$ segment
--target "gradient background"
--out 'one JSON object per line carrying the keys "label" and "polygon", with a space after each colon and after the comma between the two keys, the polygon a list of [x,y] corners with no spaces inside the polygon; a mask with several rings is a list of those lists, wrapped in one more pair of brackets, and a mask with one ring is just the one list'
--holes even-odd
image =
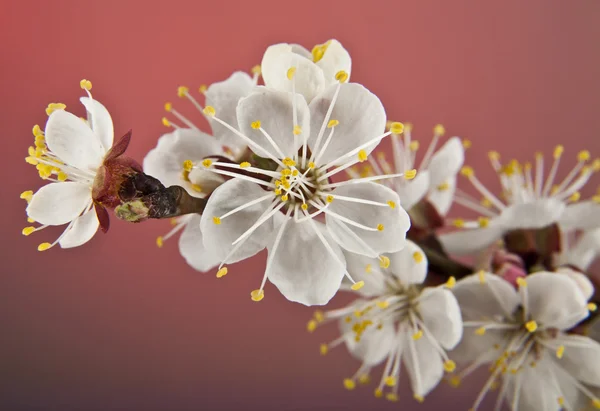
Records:
{"label": "gradient background", "polygon": [[[109,235],[99,234],[83,248],[37,253],[37,243],[54,239],[57,231],[22,237],[20,231],[26,224],[21,191],[42,186],[35,170],[22,161],[32,140],[31,126],[47,121],[44,110],[48,102],[64,101],[70,109],[81,114],[79,79],[92,79],[94,95],[112,111],[117,136],[132,128],[134,132],[129,154],[140,161],[162,133],[163,102],[176,99],[177,85],[195,87],[224,79],[235,69],[247,70],[259,63],[266,45],[278,42],[298,42],[308,47],[334,37],[342,41],[353,57],[352,79],[365,85],[382,99],[391,119],[414,122],[416,137],[427,143],[434,124],[443,122],[450,135],[460,135],[474,141],[467,160],[486,181],[493,181],[485,152],[499,148],[507,158],[530,159],[536,149],[550,153],[556,143],[567,145],[563,176],[573,164],[576,151],[586,148],[599,155],[600,59],[600,1],[402,1],[290,2],[257,0],[242,2],[121,1],[3,1],[0,12],[3,168],[1,225],[2,233],[0,291],[0,410],[197,410],[201,409],[332,410],[368,408],[433,410],[443,408],[468,409],[474,397],[475,388],[452,389],[444,385],[419,406],[404,389],[400,405],[372,398],[372,387],[346,392],[340,382],[360,365],[341,348],[321,358],[317,347],[337,334],[333,326],[308,335],[304,326],[314,310],[285,301],[271,285],[264,301],[256,305],[248,294],[258,286],[264,266],[264,255],[230,268],[230,275],[220,280],[191,270],[180,257],[174,240],[157,251],[154,238],[170,229],[167,221],[133,226],[113,219]],[[583,194],[591,196],[600,180],[596,176]],[[344,304],[344,297],[336,297],[331,306]]]}

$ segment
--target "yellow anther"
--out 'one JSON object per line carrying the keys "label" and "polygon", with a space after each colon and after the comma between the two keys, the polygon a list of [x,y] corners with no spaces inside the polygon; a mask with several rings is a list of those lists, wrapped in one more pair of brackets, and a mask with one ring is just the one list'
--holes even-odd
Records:
{"label": "yellow anther", "polygon": [[172,108],[172,103],[170,102],[166,102],[164,106],[165,111],[167,112],[171,112]]}
{"label": "yellow anther", "polygon": [[390,304],[389,303],[388,301],[377,301],[376,304],[380,309],[384,309],[388,308]]}
{"label": "yellow anther", "polygon": [[577,156],[578,161],[583,162],[588,161],[591,157],[590,152],[587,150],[583,150],[579,152]]}
{"label": "yellow anther", "polygon": [[[289,167],[292,167],[296,165],[296,162],[292,159],[288,157],[287,157],[282,160],[283,164]],[[292,174],[292,171],[288,169],[286,169],[281,171],[283,175],[288,175]]]}
{"label": "yellow anther", "polygon": [[328,122],[327,126],[328,128],[332,128],[338,125],[339,125],[339,121],[334,119],[332,119]]}
{"label": "yellow anther", "polygon": [[264,290],[260,289],[258,289],[251,292],[251,297],[252,301],[258,302],[262,300],[264,297]]}
{"label": "yellow anther", "polygon": [[48,116],[52,114],[54,111],[59,110],[64,110],[66,107],[66,105],[61,103],[50,103],[47,107],[45,111]]}
{"label": "yellow anther", "polygon": [[156,244],[158,248],[162,248],[164,243],[163,237],[162,236],[158,236],[156,239]]}
{"label": "yellow anther", "polygon": [[293,128],[293,134],[296,135],[300,135],[302,133],[302,129],[301,126],[297,125],[296,124]]}
{"label": "yellow anther", "polygon": [[38,251],[45,251],[51,248],[52,246],[52,244],[51,244],[47,242],[39,244],[38,249]]}
{"label": "yellow anther", "polygon": [[24,236],[28,236],[34,232],[36,230],[35,227],[30,226],[28,227],[23,228],[22,233]]}
{"label": "yellow anther", "polygon": [[92,85],[91,81],[84,79],[83,78],[80,82],[80,88],[88,91],[92,89]]}
{"label": "yellow anther", "polygon": [[334,201],[334,197],[332,195],[328,195],[326,198],[326,200],[328,203],[332,203]]}
{"label": "yellow anther", "polygon": [[36,124],[36,125],[33,126],[32,131],[33,135],[36,137],[40,136],[44,136],[44,132],[41,130],[40,126]]}
{"label": "yellow anther", "polygon": [[560,158],[564,151],[564,147],[561,145],[557,145],[554,150],[553,155],[554,158],[556,159]]}
{"label": "yellow anther", "polygon": [[388,268],[390,265],[390,261],[389,257],[385,256],[380,256],[379,258],[380,262],[379,264],[381,268]]}
{"label": "yellow anther", "polygon": [[213,223],[217,225],[220,225],[221,223],[221,218],[216,216],[214,216],[213,219]]}
{"label": "yellow anther", "polygon": [[491,208],[492,207],[492,203],[489,199],[484,197],[480,202],[481,205],[487,208]]}
{"label": "yellow anther", "polygon": [[294,76],[296,71],[296,67],[290,67],[287,71],[286,75],[288,79],[288,80],[292,80]]}
{"label": "yellow anther", "polygon": [[329,42],[325,42],[327,43],[315,45],[312,50],[311,52],[313,57],[313,62],[317,62],[321,60],[323,57],[329,45]]}
{"label": "yellow anther", "polygon": [[552,186],[550,191],[552,195],[554,195],[559,192],[559,187],[558,185],[554,185]]}
{"label": "yellow anther", "polygon": [[436,187],[438,191],[445,191],[449,189],[450,187],[449,183],[445,182],[443,182]]}
{"label": "yellow anther", "polygon": [[206,106],[203,110],[203,113],[208,116],[210,117],[214,117],[216,115],[216,111],[214,107],[210,106]]}
{"label": "yellow anther", "polygon": [[377,228],[378,231],[383,231],[384,229],[384,225],[382,224],[378,224],[376,228]]}
{"label": "yellow anther", "polygon": [[39,149],[45,149],[46,147],[45,140],[44,142],[42,137],[42,140],[38,140],[36,139],[35,143],[35,147]]}
{"label": "yellow anther", "polygon": [[594,312],[596,311],[598,307],[596,306],[598,305],[592,302],[591,302],[587,304],[587,307],[589,311]]}
{"label": "yellow anther", "polygon": [[600,204],[600,195],[595,195],[592,197],[592,201],[597,204]]}
{"label": "yellow anther", "polygon": [[424,261],[424,257],[423,253],[419,252],[420,251],[415,251],[412,255],[413,259],[416,263],[420,263]]}
{"label": "yellow anther", "polygon": [[532,333],[536,331],[538,327],[537,322],[534,320],[532,320],[525,323],[525,327],[528,331],[528,332]]}
{"label": "yellow anther", "polygon": [[208,88],[205,84],[203,84],[199,86],[198,90],[201,94],[205,94]]}
{"label": "yellow anther", "polygon": [[192,184],[192,189],[196,192],[201,193],[202,191],[202,187],[200,185],[196,184]]}
{"label": "yellow anther", "polygon": [[516,281],[517,285],[520,287],[526,287],[527,285],[527,281],[522,277],[518,277]]}
{"label": "yellow anther", "polygon": [[486,274],[484,270],[480,270],[478,273],[478,277],[479,281],[481,284],[485,284],[486,282]]}
{"label": "yellow anther", "polygon": [[412,339],[416,341],[417,340],[421,339],[423,336],[423,331],[421,330],[419,330],[412,335]]}
{"label": "yellow anther", "polygon": [[412,152],[416,152],[419,149],[420,145],[419,141],[415,140],[414,140],[409,143],[409,148]]}
{"label": "yellow anther", "polygon": [[347,390],[353,390],[356,386],[355,382],[351,379],[350,378],[346,378],[343,382],[344,386]]}
{"label": "yellow anther", "polygon": [[475,174],[473,168],[469,166],[465,166],[463,167],[462,167],[461,171],[460,171],[462,175],[468,178],[470,178],[474,176]]}
{"label": "yellow anther", "polygon": [[395,393],[387,393],[386,396],[386,400],[393,402],[397,402],[399,399],[398,395]]}
{"label": "yellow anther", "polygon": [[596,398],[595,397],[592,401],[592,406],[597,409],[600,409],[600,399]]}
{"label": "yellow anther", "polygon": [[500,158],[500,154],[496,151],[489,151],[488,154],[489,159],[491,160],[498,161]]}
{"label": "yellow anther", "polygon": [[557,349],[556,352],[556,356],[559,360],[560,359],[563,357],[565,349],[564,345],[560,345]]}
{"label": "yellow anther", "polygon": [[363,374],[359,376],[359,382],[364,385],[369,384],[371,381],[371,379],[369,375],[367,374]]}
{"label": "yellow anther", "polygon": [[374,390],[374,395],[376,398],[380,398],[383,397],[383,390],[379,388],[378,388]]}
{"label": "yellow anther", "polygon": [[393,387],[395,386],[397,382],[395,377],[393,376],[387,376],[384,380],[385,385],[386,385],[389,387]]}
{"label": "yellow anther", "polygon": [[345,83],[348,79],[349,76],[347,72],[343,70],[339,71],[335,74],[335,79],[341,83]]}
{"label": "yellow anther", "polygon": [[307,331],[312,333],[313,332],[315,331],[318,325],[318,323],[316,320],[312,319],[307,323]]}
{"label": "yellow anther", "polygon": [[325,317],[324,313],[320,310],[316,310],[313,315],[315,320],[320,323],[324,321]]}
{"label": "yellow anther", "polygon": [[368,158],[368,156],[365,150],[363,149],[358,152],[358,158],[359,162],[363,162],[367,160]]}
{"label": "yellow anther", "polygon": [[408,170],[404,172],[404,176],[405,180],[411,180],[415,178],[417,174],[417,170],[415,169],[411,169],[413,170]]}
{"label": "yellow anther", "polygon": [[526,171],[530,171],[532,168],[532,164],[530,162],[526,162],[524,165],[524,168]]}
{"label": "yellow anther", "polygon": [[390,126],[390,132],[397,135],[402,134],[404,130],[404,125],[400,122],[392,122]]}
{"label": "yellow anther", "polygon": [[179,86],[177,90],[177,93],[178,97],[182,98],[186,96],[189,90],[189,88],[185,86]]}
{"label": "yellow anther", "polygon": [[592,167],[593,171],[597,172],[600,171],[600,159],[595,159],[592,164]]}
{"label": "yellow anther", "polygon": [[228,268],[225,266],[224,266],[217,271],[216,276],[217,278],[221,278],[227,274],[228,272]]}
{"label": "yellow anther", "polygon": [[455,375],[451,377],[450,377],[448,381],[451,386],[456,388],[460,386],[461,382],[461,380],[459,376]]}
{"label": "yellow anther", "polygon": [[171,218],[170,220],[170,224],[173,226],[177,226],[179,222],[178,223],[178,218]]}
{"label": "yellow anther", "polygon": [[251,163],[247,162],[243,162],[239,164],[240,166],[240,168],[246,168],[251,167]]}
{"label": "yellow anther", "polygon": [[557,400],[558,404],[562,407],[563,405],[564,407],[565,401],[564,397],[560,396],[562,397],[558,397]]}
{"label": "yellow anther", "polygon": [[424,397],[416,394],[415,393],[413,397],[417,402],[422,403],[424,402]]}
{"label": "yellow anther", "polygon": [[355,283],[351,286],[351,289],[355,291],[360,290],[364,285],[365,284],[362,280]]}
{"label": "yellow anther", "polygon": [[161,120],[163,125],[167,127],[170,127],[171,125],[170,121],[165,117],[161,117],[163,118]]}
{"label": "yellow anther", "polygon": [[301,205],[301,209],[303,210],[307,210],[309,208],[308,205],[309,204],[304,203]]}
{"label": "yellow anther", "polygon": [[442,136],[445,134],[445,128],[443,125],[439,124],[438,124],[434,127],[433,131],[435,135]]}
{"label": "yellow anther", "polygon": [[372,266],[371,264],[367,264],[365,268],[365,272],[367,273],[371,273],[372,271]]}
{"label": "yellow anther", "polygon": [[452,276],[451,275],[445,284],[445,286],[449,289],[451,289],[455,287],[456,283],[456,278]]}
{"label": "yellow anther", "polygon": [[444,363],[444,367],[445,371],[450,373],[455,371],[456,367],[456,363],[454,361],[450,360],[446,360]]}
{"label": "yellow anther", "polygon": [[254,74],[259,75],[261,74],[261,67],[260,65],[256,65],[251,68],[251,72]]}
{"label": "yellow anther", "polygon": [[322,355],[326,355],[328,352],[328,345],[326,344],[321,344],[320,347],[320,354]]}
{"label": "yellow anther", "polygon": [[185,160],[182,165],[184,170],[188,172],[191,172],[193,168],[193,162],[190,160]]}
{"label": "yellow anther", "polygon": [[28,224],[29,223],[35,223],[35,220],[33,218],[29,217],[27,219]]}
{"label": "yellow anther", "polygon": [[260,129],[261,127],[261,121],[257,120],[251,123],[251,128],[257,130],[255,129]]}
{"label": "yellow anther", "polygon": [[[292,175],[291,174],[291,170],[289,169],[285,169],[281,170],[281,175],[286,176]],[[284,162],[290,158],[287,158],[283,160],[284,164],[286,163]]]}
{"label": "yellow anther", "polygon": [[471,148],[472,144],[472,142],[468,139],[464,139],[463,138],[462,143],[464,149],[468,149]]}
{"label": "yellow anther", "polygon": [[489,225],[490,219],[486,217],[479,217],[478,219],[478,223],[479,227],[484,228],[488,227]]}
{"label": "yellow anther", "polygon": [[314,162],[309,162],[308,164],[308,168],[310,169],[314,169],[316,166]]}
{"label": "yellow anther", "polygon": [[463,228],[465,224],[465,221],[462,219],[456,219],[452,221],[452,223],[455,227],[459,228]]}
{"label": "yellow anther", "polygon": [[571,202],[576,202],[580,200],[581,196],[580,192],[574,192],[570,197],[569,195],[568,201]]}
{"label": "yellow anther", "polygon": [[480,327],[475,330],[475,334],[481,336],[485,334],[486,332],[486,331],[485,327]]}
{"label": "yellow anther", "polygon": [[297,176],[299,175],[299,171],[296,169],[292,171],[292,176]]}
{"label": "yellow anther", "polygon": [[387,202],[388,206],[393,209],[397,208],[396,207],[396,203],[395,202],[390,200],[390,201]]}
{"label": "yellow anther", "polygon": [[211,166],[213,162],[209,159],[206,159],[202,161],[202,165],[207,168]]}
{"label": "yellow anther", "polygon": [[23,199],[27,201],[28,202],[30,201],[33,195],[33,191],[29,190],[25,191],[20,194],[20,199]]}
{"label": "yellow anther", "polygon": [[281,196],[281,201],[285,202],[288,201],[289,197],[288,194],[285,194]]}

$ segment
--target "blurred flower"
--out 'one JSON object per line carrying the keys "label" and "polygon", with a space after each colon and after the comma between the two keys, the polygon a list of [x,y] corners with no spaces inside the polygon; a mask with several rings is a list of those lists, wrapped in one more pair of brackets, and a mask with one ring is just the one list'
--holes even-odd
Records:
{"label": "blurred flower", "polygon": [[339,323],[342,335],[331,343],[321,345],[321,353],[325,354],[332,348],[344,343],[352,355],[363,362],[355,375],[345,380],[344,384],[347,389],[353,389],[358,381],[365,380],[372,369],[385,361],[383,374],[374,393],[376,397],[386,396],[391,401],[397,401],[401,366],[402,361],[406,368],[414,396],[418,401],[422,401],[427,394],[439,384],[445,372],[453,372],[456,364],[448,358],[446,351],[454,348],[462,337],[462,322],[460,310],[456,299],[450,290],[456,280],[450,279],[446,286],[428,287],[423,286],[427,273],[427,260],[422,250],[414,242],[408,241],[405,248],[398,252],[386,255],[389,264],[380,264],[378,260],[354,254],[347,254],[348,268],[354,278],[365,282],[365,286],[358,291],[364,298],[355,301],[347,307],[322,313],[318,312],[308,324],[309,331],[313,331],[317,326],[334,321]]}
{"label": "blurred flower", "polygon": [[[337,291],[344,275],[348,276],[342,249],[376,257],[385,252],[395,252],[403,247],[410,222],[407,214],[399,205],[398,194],[372,181],[398,176],[413,178],[416,173],[414,169],[402,174],[331,183],[329,178],[359,162],[367,160],[368,155],[389,132],[385,132],[385,112],[378,98],[359,84],[343,84],[347,79],[347,72],[337,72],[338,83],[329,87],[313,99],[309,106],[301,94],[262,87],[241,100],[237,107],[237,120],[240,130],[224,121],[214,107],[208,106],[203,110],[216,121],[236,134],[256,155],[266,159],[274,166],[272,170],[256,167],[247,161],[237,164],[207,159],[193,166],[234,178],[217,188],[209,198],[201,223],[205,247],[221,261],[220,270],[226,270],[223,264],[236,262],[252,256],[267,246],[269,253],[265,274],[259,288],[251,293],[253,300],[260,301],[264,296],[263,288],[268,277],[289,300],[309,305],[325,304]],[[288,67],[287,77],[294,91],[295,75],[302,67]],[[396,133],[401,133],[402,124],[396,123],[392,126]],[[325,215],[325,224],[315,220]]]}
{"label": "blurred flower", "polygon": [[547,178],[544,183],[544,160],[541,153],[536,153],[535,174],[531,163],[521,164],[514,160],[506,165],[501,165],[498,152],[490,152],[489,157],[494,168],[498,174],[502,189],[503,202],[479,181],[471,167],[466,166],[460,171],[483,197],[482,203],[464,193],[459,193],[456,201],[483,215],[476,221],[455,220],[455,225],[466,230],[441,235],[440,239],[448,253],[463,254],[475,252],[487,247],[500,238],[508,231],[518,229],[538,229],[558,223],[562,230],[587,229],[600,227],[600,196],[594,196],[591,200],[575,204],[580,198],[579,190],[586,184],[593,172],[600,170],[600,159],[596,159],[589,166],[590,152],[581,150],[577,157],[578,163],[559,184],[555,184],[558,165],[563,152],[563,146],[557,146],[553,154],[554,160]]}
{"label": "blurred flower", "polygon": [[574,266],[581,270],[586,271],[593,262],[597,259],[600,254],[600,229],[587,230],[580,234],[576,240],[571,244],[565,241],[563,244],[563,248],[562,252],[557,258],[559,264]]}
{"label": "blurred flower", "polygon": [[586,337],[565,333],[589,316],[589,311],[597,309],[594,304],[587,304],[594,288],[583,274],[570,270],[558,272],[539,272],[517,280],[518,289],[494,274],[481,272],[458,281],[453,290],[460,305],[466,331],[461,342],[451,354],[459,363],[467,366],[451,379],[454,386],[480,366],[491,364],[490,375],[476,399],[472,409],[477,410],[486,394],[497,385],[501,384],[497,410],[504,399],[513,410],[541,410],[578,409],[575,405],[587,402],[600,403],[583,384],[600,386],[600,344]]}

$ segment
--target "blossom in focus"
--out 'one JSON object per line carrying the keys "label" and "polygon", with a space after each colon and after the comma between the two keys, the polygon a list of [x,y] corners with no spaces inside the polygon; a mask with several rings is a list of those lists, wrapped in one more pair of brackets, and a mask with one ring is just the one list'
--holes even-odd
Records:
{"label": "blossom in focus", "polygon": [[461,338],[463,329],[460,309],[456,299],[450,290],[456,280],[450,279],[446,285],[435,287],[427,287],[423,284],[426,278],[428,262],[422,250],[413,242],[409,241],[400,252],[388,254],[390,265],[383,268],[376,259],[358,255],[347,254],[348,269],[353,277],[366,283],[359,291],[362,297],[344,308],[317,314],[307,325],[310,332],[317,327],[332,322],[339,323],[342,335],[330,343],[321,345],[321,352],[324,356],[332,348],[344,344],[353,356],[363,363],[353,376],[343,380],[346,389],[353,389],[357,383],[366,380],[374,367],[384,363],[383,372],[374,393],[376,397],[385,397],[392,401],[397,401],[401,368],[403,362],[415,398],[420,401],[438,385],[445,372],[453,372],[456,364],[447,356],[447,351],[453,349]]}
{"label": "blossom in focus", "polygon": [[[415,170],[391,176],[379,176],[333,183],[330,178],[359,162],[365,161],[381,139],[392,133],[385,131],[385,112],[378,98],[359,84],[345,83],[348,74],[342,71],[337,74],[338,82],[317,95],[309,104],[303,96],[295,92],[295,75],[303,66],[287,68],[287,79],[291,84],[292,92],[260,87],[239,102],[237,108],[237,122],[239,130],[222,119],[214,107],[207,106],[204,112],[234,133],[257,155],[273,164],[273,169],[256,168],[248,161],[235,164],[207,159],[193,166],[233,178],[216,189],[210,197],[200,222],[205,247],[221,261],[219,272],[228,270],[224,265],[248,258],[266,247],[268,251],[267,267],[260,287],[251,293],[252,300],[259,301],[264,297],[264,286],[268,278],[289,300],[309,305],[325,304],[337,291],[344,276],[350,277],[342,249],[377,257],[386,252],[394,252],[403,248],[410,223],[407,213],[399,206],[400,199],[394,191],[373,181],[394,177],[414,178]],[[402,124],[396,122],[392,127],[397,134],[401,132]]]}
{"label": "blossom in focus", "polygon": [[514,410],[528,411],[571,409],[579,409],[579,404],[593,404],[600,407],[600,400],[591,393],[587,386],[600,387],[600,344],[587,337],[566,333],[588,316],[589,312],[597,309],[594,303],[587,303],[593,292],[593,286],[583,274],[570,270],[556,272],[538,272],[517,280],[518,289],[498,276],[483,271],[458,281],[453,290],[462,311],[465,330],[462,341],[452,353],[462,370],[450,380],[455,386],[480,366],[490,366],[490,374],[474,402],[473,410],[478,410],[486,394],[495,386],[501,385],[496,409],[500,409],[503,400]]}
{"label": "blossom in focus", "polygon": [[[475,221],[456,220],[455,225],[463,230],[441,235],[440,240],[449,253],[460,254],[472,253],[484,249],[502,237],[508,231],[518,229],[539,229],[557,223],[563,231],[600,228],[600,196],[595,196],[588,201],[579,202],[581,190],[594,172],[600,171],[600,158],[589,164],[591,154],[586,150],[579,152],[577,158],[578,162],[562,181],[557,182],[557,171],[563,152],[563,146],[557,146],[553,154],[553,163],[544,181],[544,156],[537,152],[534,166],[530,163],[521,164],[514,160],[502,166],[498,152],[490,152],[489,157],[493,167],[498,174],[502,189],[502,196],[496,196],[478,180],[472,168],[468,166],[463,167],[461,172],[484,198],[481,202],[465,193],[458,193],[455,201],[482,215]],[[504,198],[504,202],[499,199]]]}
{"label": "blossom in focus", "polygon": [[89,241],[100,227],[105,231],[108,229],[108,214],[105,207],[114,208],[116,180],[123,177],[124,173],[142,171],[138,164],[122,156],[129,142],[130,132],[113,146],[113,124],[110,114],[100,102],[92,98],[90,90],[92,86],[90,81],[82,80],[80,84],[89,96],[79,99],[87,111],[87,120],[65,111],[66,105],[58,103],[51,103],[45,111],[49,115],[44,131],[37,124],[33,129],[35,140],[35,147],[30,147],[27,162],[36,166],[42,179],[52,181],[35,192],[27,191],[20,195],[28,202],[27,213],[29,221],[40,223],[37,227],[31,226],[23,229],[23,235],[29,235],[50,226],[68,225],[61,235],[52,243],[46,242],[39,245],[38,250],[44,251],[59,243],[62,248],[69,248],[79,246]]}

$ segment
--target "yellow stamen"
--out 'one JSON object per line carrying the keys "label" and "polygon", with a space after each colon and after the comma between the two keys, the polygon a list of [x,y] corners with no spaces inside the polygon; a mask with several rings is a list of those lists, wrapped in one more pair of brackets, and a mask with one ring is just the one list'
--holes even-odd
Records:
{"label": "yellow stamen", "polygon": [[59,110],[64,110],[66,107],[66,105],[61,103],[50,103],[47,107],[45,111],[48,116],[52,114],[54,111]]}
{"label": "yellow stamen", "polygon": [[583,150],[579,152],[577,156],[578,161],[583,162],[588,161],[591,157],[590,152],[587,150]]}
{"label": "yellow stamen", "polygon": [[470,178],[474,176],[474,171],[472,167],[468,166],[463,166],[465,167],[462,167],[461,171],[460,171],[462,175],[468,178]]}
{"label": "yellow stamen", "polygon": [[191,172],[193,168],[193,162],[190,160],[185,160],[183,163],[183,169],[188,172]]}
{"label": "yellow stamen", "polygon": [[568,201],[571,202],[576,202],[580,200],[581,196],[580,192],[576,192],[569,196]]}
{"label": "yellow stamen", "polygon": [[445,371],[451,373],[452,371],[453,373],[456,368],[456,364],[454,361],[450,360],[446,360],[444,363],[444,367]]}
{"label": "yellow stamen", "polygon": [[384,225],[382,224],[378,224],[376,228],[377,228],[378,231],[383,231],[384,229]]}
{"label": "yellow stamen", "polygon": [[31,201],[31,199],[33,195],[33,191],[29,190],[25,191],[20,194],[20,199],[23,199],[27,201],[27,202]]}
{"label": "yellow stamen", "polygon": [[456,278],[452,276],[451,275],[445,284],[445,286],[449,289],[451,289],[455,287],[456,283]]}
{"label": "yellow stamen", "polygon": [[369,384],[371,381],[371,379],[369,375],[367,374],[363,374],[359,376],[359,382],[364,385]]}
{"label": "yellow stamen", "polygon": [[452,223],[455,227],[459,228],[463,228],[465,224],[464,220],[462,219],[454,219]]}
{"label": "yellow stamen", "polygon": [[440,184],[436,187],[438,191],[445,191],[449,189],[450,185],[446,182]]}
{"label": "yellow stamen", "polygon": [[365,268],[365,272],[367,273],[371,273],[372,271],[372,266],[371,264],[367,264]]}
{"label": "yellow stamen", "polygon": [[396,207],[396,203],[395,202],[390,200],[390,201],[387,202],[388,206],[393,209],[397,208]]}
{"label": "yellow stamen", "polygon": [[383,396],[383,392],[382,389],[378,388],[374,390],[374,396],[377,398],[381,398]]}
{"label": "yellow stamen", "polygon": [[389,387],[393,387],[395,386],[397,382],[395,377],[393,376],[389,376],[384,379],[385,386],[386,385]]}
{"label": "yellow stamen", "polygon": [[326,198],[326,200],[328,203],[332,203],[334,201],[334,197],[332,195],[328,195]]}
{"label": "yellow stamen", "polygon": [[35,227],[30,226],[28,227],[23,228],[22,233],[24,236],[28,236],[35,231]]}
{"label": "yellow stamen", "polygon": [[258,302],[262,300],[264,297],[264,290],[260,289],[258,289],[251,292],[251,297],[252,301]]}
{"label": "yellow stamen", "polygon": [[383,268],[388,268],[390,265],[390,261],[389,257],[385,256],[381,256],[379,257],[380,261],[380,267]]}
{"label": "yellow stamen", "polygon": [[289,197],[287,194],[285,194],[281,196],[281,201],[285,202],[288,201]]}
{"label": "yellow stamen", "polygon": [[390,130],[392,134],[394,134],[398,135],[403,133],[404,129],[404,125],[400,122],[392,122],[390,126]]}
{"label": "yellow stamen", "polygon": [[189,88],[185,86],[179,86],[177,90],[177,93],[178,97],[182,98],[185,97],[189,90]]}
{"label": "yellow stamen", "polygon": [[424,401],[424,397],[416,394],[413,396],[416,401],[420,403],[423,403]]}
{"label": "yellow stamen", "polygon": [[327,126],[328,128],[332,128],[338,125],[339,125],[339,121],[334,119],[332,119],[328,122]]}
{"label": "yellow stamen", "polygon": [[415,169],[411,169],[413,170],[409,170],[405,171],[404,176],[405,180],[411,180],[415,178],[417,174],[417,170]]}
{"label": "yellow stamen", "polygon": [[38,247],[38,251],[45,251],[51,248],[52,246],[52,244],[45,242],[46,243],[41,243]]}
{"label": "yellow stamen", "polygon": [[68,179],[68,175],[65,172],[61,171],[57,173],[57,180],[61,182],[63,182],[67,180]]}
{"label": "yellow stamen", "polygon": [[424,261],[424,257],[423,253],[419,252],[420,251],[415,251],[412,256],[414,261],[417,263],[420,263]]}
{"label": "yellow stamen", "polygon": [[527,285],[527,281],[522,277],[518,277],[516,281],[517,285],[520,287],[526,287]]}
{"label": "yellow stamen", "polygon": [[423,332],[422,330],[418,330],[417,332],[412,335],[413,340],[417,341],[423,337]]}
{"label": "yellow stamen", "polygon": [[490,219],[486,217],[479,217],[478,220],[479,227],[484,228],[485,228],[489,226]]}
{"label": "yellow stamen", "polygon": [[172,108],[172,103],[168,102],[166,102],[164,106],[165,111],[167,112],[171,112]]}
{"label": "yellow stamen", "polygon": [[486,332],[486,331],[485,327],[480,327],[475,330],[475,334],[481,336],[485,334]]}
{"label": "yellow stamen", "polygon": [[485,284],[486,282],[486,275],[484,270],[480,270],[478,273],[479,282],[482,284]]}
{"label": "yellow stamen", "polygon": [[260,129],[261,127],[261,122],[258,120],[255,121],[251,123],[251,128],[256,129]]}
{"label": "yellow stamen", "polygon": [[254,74],[259,75],[261,74],[261,67],[260,65],[256,65],[251,68],[251,72]]}
{"label": "yellow stamen", "polygon": [[[289,167],[292,167],[296,165],[296,162],[292,159],[288,157],[287,157],[282,160],[283,164]],[[286,175],[290,175],[292,172],[291,170],[287,169],[282,171],[282,174]],[[285,174],[284,172],[285,170]]]}
{"label": "yellow stamen", "polygon": [[355,283],[351,286],[351,289],[355,291],[360,290],[364,285],[365,284],[362,280]]}
{"label": "yellow stamen", "polygon": [[380,309],[384,309],[388,308],[390,304],[389,303],[388,301],[377,301],[376,304]]}
{"label": "yellow stamen", "polygon": [[409,145],[409,149],[413,152],[415,152],[419,149],[420,145],[419,141],[414,140],[412,141],[411,141]]}
{"label": "yellow stamen", "polygon": [[216,276],[217,278],[221,278],[227,274],[228,272],[228,268],[225,266],[223,267],[217,271]]}
{"label": "yellow stamen", "polygon": [[450,378],[449,379],[448,381],[451,386],[456,388],[460,386],[461,382],[461,380],[459,376],[455,375]]}
{"label": "yellow stamen", "polygon": [[287,71],[286,75],[288,79],[288,80],[292,80],[294,76],[296,71],[296,67],[290,67]]}
{"label": "yellow stamen", "polygon": [[203,113],[208,116],[210,117],[214,117],[216,115],[216,111],[214,107],[210,106],[206,106],[203,110]]}
{"label": "yellow stamen", "polygon": [[445,127],[441,124],[437,124],[434,128],[433,130],[435,135],[443,136],[445,133]]}
{"label": "yellow stamen", "polygon": [[312,319],[307,323],[307,328],[308,332],[312,332],[311,333],[315,331],[318,325],[318,323],[316,320]]}
{"label": "yellow stamen", "polygon": [[212,160],[208,159],[206,159],[202,161],[203,166],[208,168],[209,167],[212,165]]}
{"label": "yellow stamen", "polygon": [[40,126],[36,124],[36,125],[33,126],[32,131],[32,132],[35,137],[40,136],[44,136],[44,132],[41,130]]}
{"label": "yellow stamen", "polygon": [[471,148],[472,144],[472,142],[468,139],[464,139],[463,138],[462,143],[464,149],[468,149]]}
{"label": "yellow stamen", "polygon": [[321,344],[320,347],[320,354],[322,355],[326,355],[328,352],[328,345],[326,344]]}
{"label": "yellow stamen", "polygon": [[587,304],[587,307],[589,311],[594,312],[597,310],[597,304],[596,304],[592,302],[591,302]]}
{"label": "yellow stamen", "polygon": [[320,310],[316,310],[314,314],[314,317],[317,322],[323,322],[325,318],[324,313]]}
{"label": "yellow stamen", "polygon": [[592,406],[597,409],[600,409],[600,399],[596,398],[595,397],[592,401]]}
{"label": "yellow stamen", "polygon": [[163,246],[163,242],[164,244],[163,238],[162,236],[158,236],[156,239],[156,244],[158,248],[162,248]]}
{"label": "yellow stamen", "polygon": [[161,120],[163,125],[167,127],[170,127],[171,125],[170,121],[165,117],[164,116]]}
{"label": "yellow stamen", "polygon": [[359,162],[363,162],[367,160],[368,158],[368,156],[365,150],[363,149],[358,152],[358,158]]}
{"label": "yellow stamen", "polygon": [[341,83],[345,83],[348,79],[349,76],[347,72],[343,70],[339,71],[338,71],[335,76],[335,79]]}
{"label": "yellow stamen", "polygon": [[242,168],[246,168],[251,167],[251,163],[247,162],[242,162],[241,164],[240,162],[240,167]]}
{"label": "yellow stamen", "polygon": [[301,206],[302,211],[303,210],[307,210],[308,209],[308,205],[305,203],[304,202]]}
{"label": "yellow stamen", "polygon": [[563,357],[565,349],[564,345],[560,345],[557,349],[556,352],[556,356],[559,360],[560,359]]}
{"label": "yellow stamen", "polygon": [[35,220],[33,218],[29,217],[27,219],[28,224],[29,223],[35,223]]}
{"label": "yellow stamen", "polygon": [[221,218],[220,218],[216,216],[214,216],[213,219],[213,223],[217,225],[220,225],[221,223]]}
{"label": "yellow stamen", "polygon": [[538,326],[536,322],[537,321],[532,320],[525,323],[525,328],[531,333],[535,332],[537,330]]}
{"label": "yellow stamen", "polygon": [[557,145],[554,150],[553,155],[554,158],[556,159],[560,158],[564,151],[564,147],[561,145]]}
{"label": "yellow stamen", "polygon": [[353,390],[356,386],[355,382],[351,379],[347,378],[343,380],[344,387],[348,390]]}
{"label": "yellow stamen", "polygon": [[297,125],[295,125],[293,129],[293,134],[296,135],[300,135],[302,133],[302,129],[301,126]]}
{"label": "yellow stamen", "polygon": [[201,193],[202,191],[202,187],[200,185],[196,184],[192,184],[192,189],[196,192]]}
{"label": "yellow stamen", "polygon": [[80,82],[80,88],[88,91],[92,89],[92,85],[91,81],[84,79],[83,78]]}
{"label": "yellow stamen", "polygon": [[316,166],[314,162],[309,162],[308,164],[308,168],[310,169],[314,169]]}

